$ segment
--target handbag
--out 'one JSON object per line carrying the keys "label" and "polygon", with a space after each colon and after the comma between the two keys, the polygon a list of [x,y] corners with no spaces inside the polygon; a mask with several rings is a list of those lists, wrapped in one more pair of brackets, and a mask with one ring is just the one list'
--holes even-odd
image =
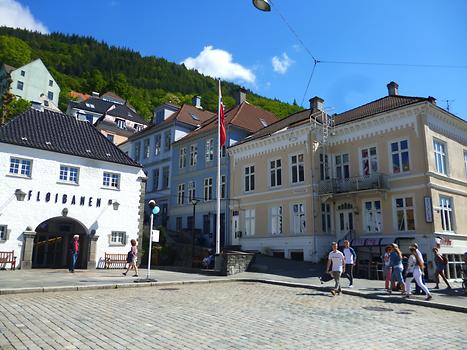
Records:
{"label": "handbag", "polygon": [[127,263],[131,263],[133,259],[133,254],[131,250],[127,253],[127,257],[126,259]]}

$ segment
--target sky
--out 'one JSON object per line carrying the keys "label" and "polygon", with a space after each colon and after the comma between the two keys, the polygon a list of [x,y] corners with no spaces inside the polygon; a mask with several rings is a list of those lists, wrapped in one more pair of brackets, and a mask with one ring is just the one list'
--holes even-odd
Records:
{"label": "sky", "polygon": [[[319,96],[325,100],[325,106],[330,113],[339,113],[387,95],[386,84],[393,80],[399,84],[399,94],[409,96],[435,97],[439,106],[445,108],[449,105],[451,112],[467,121],[467,0],[390,0],[272,0],[272,12],[261,12],[254,7],[251,0],[83,0],[79,1],[47,0],[0,0],[0,25],[28,28],[46,33],[59,32],[91,36],[113,45],[130,48],[144,55],[153,55],[194,68],[205,74],[237,83],[261,95],[291,103],[295,101],[307,108],[310,97]],[[308,88],[308,82],[316,59],[316,66]],[[359,63],[382,63],[377,65]]]}

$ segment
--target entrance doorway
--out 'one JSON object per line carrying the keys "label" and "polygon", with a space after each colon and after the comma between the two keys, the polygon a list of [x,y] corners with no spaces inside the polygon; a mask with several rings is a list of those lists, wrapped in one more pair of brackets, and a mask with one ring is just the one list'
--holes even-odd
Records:
{"label": "entrance doorway", "polygon": [[38,225],[35,231],[36,235],[34,239],[33,247],[32,268],[65,268],[69,266],[71,256],[70,249],[71,240],[74,235],[79,235],[80,248],[77,262],[75,266],[76,269],[86,269],[87,267],[90,240],[87,234],[87,229],[79,222],[71,218],[63,217],[57,217],[45,221]]}

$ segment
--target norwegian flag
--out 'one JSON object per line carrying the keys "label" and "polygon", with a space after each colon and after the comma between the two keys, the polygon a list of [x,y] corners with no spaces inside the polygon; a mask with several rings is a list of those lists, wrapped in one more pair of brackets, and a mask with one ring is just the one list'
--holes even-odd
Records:
{"label": "norwegian flag", "polygon": [[220,144],[219,146],[220,148],[225,144],[226,140],[226,132],[224,122],[225,124],[224,117],[224,108],[222,98],[220,84],[220,80],[219,83],[219,109],[218,113],[219,121]]}

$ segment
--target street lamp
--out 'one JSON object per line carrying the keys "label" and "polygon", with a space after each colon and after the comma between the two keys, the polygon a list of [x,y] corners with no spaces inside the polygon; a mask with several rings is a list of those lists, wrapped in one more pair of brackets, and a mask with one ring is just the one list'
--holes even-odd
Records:
{"label": "street lamp", "polygon": [[120,203],[116,201],[115,201],[112,203],[113,207],[114,210],[118,210],[118,209],[120,205]]}
{"label": "street lamp", "polygon": [[14,196],[15,194],[17,200],[20,201],[24,201],[26,195],[25,191],[24,193],[21,189],[16,189],[14,193]]}
{"label": "street lamp", "polygon": [[196,206],[198,203],[200,201],[194,198],[191,201],[192,206],[193,204],[193,211],[192,230],[192,242],[191,261],[191,265],[193,268],[194,260],[195,240],[195,222]]}
{"label": "street lamp", "polygon": [[150,218],[149,237],[149,241],[148,260],[147,275],[146,279],[142,279],[134,282],[156,282],[156,280],[154,279],[150,279],[150,275],[152,246],[152,242],[153,224],[154,215],[159,213],[160,212],[160,208],[156,205],[156,201],[151,199],[148,203],[148,205],[151,210]]}
{"label": "street lamp", "polygon": [[253,4],[257,9],[262,11],[267,12],[271,11],[271,6],[268,0],[252,0]]}

